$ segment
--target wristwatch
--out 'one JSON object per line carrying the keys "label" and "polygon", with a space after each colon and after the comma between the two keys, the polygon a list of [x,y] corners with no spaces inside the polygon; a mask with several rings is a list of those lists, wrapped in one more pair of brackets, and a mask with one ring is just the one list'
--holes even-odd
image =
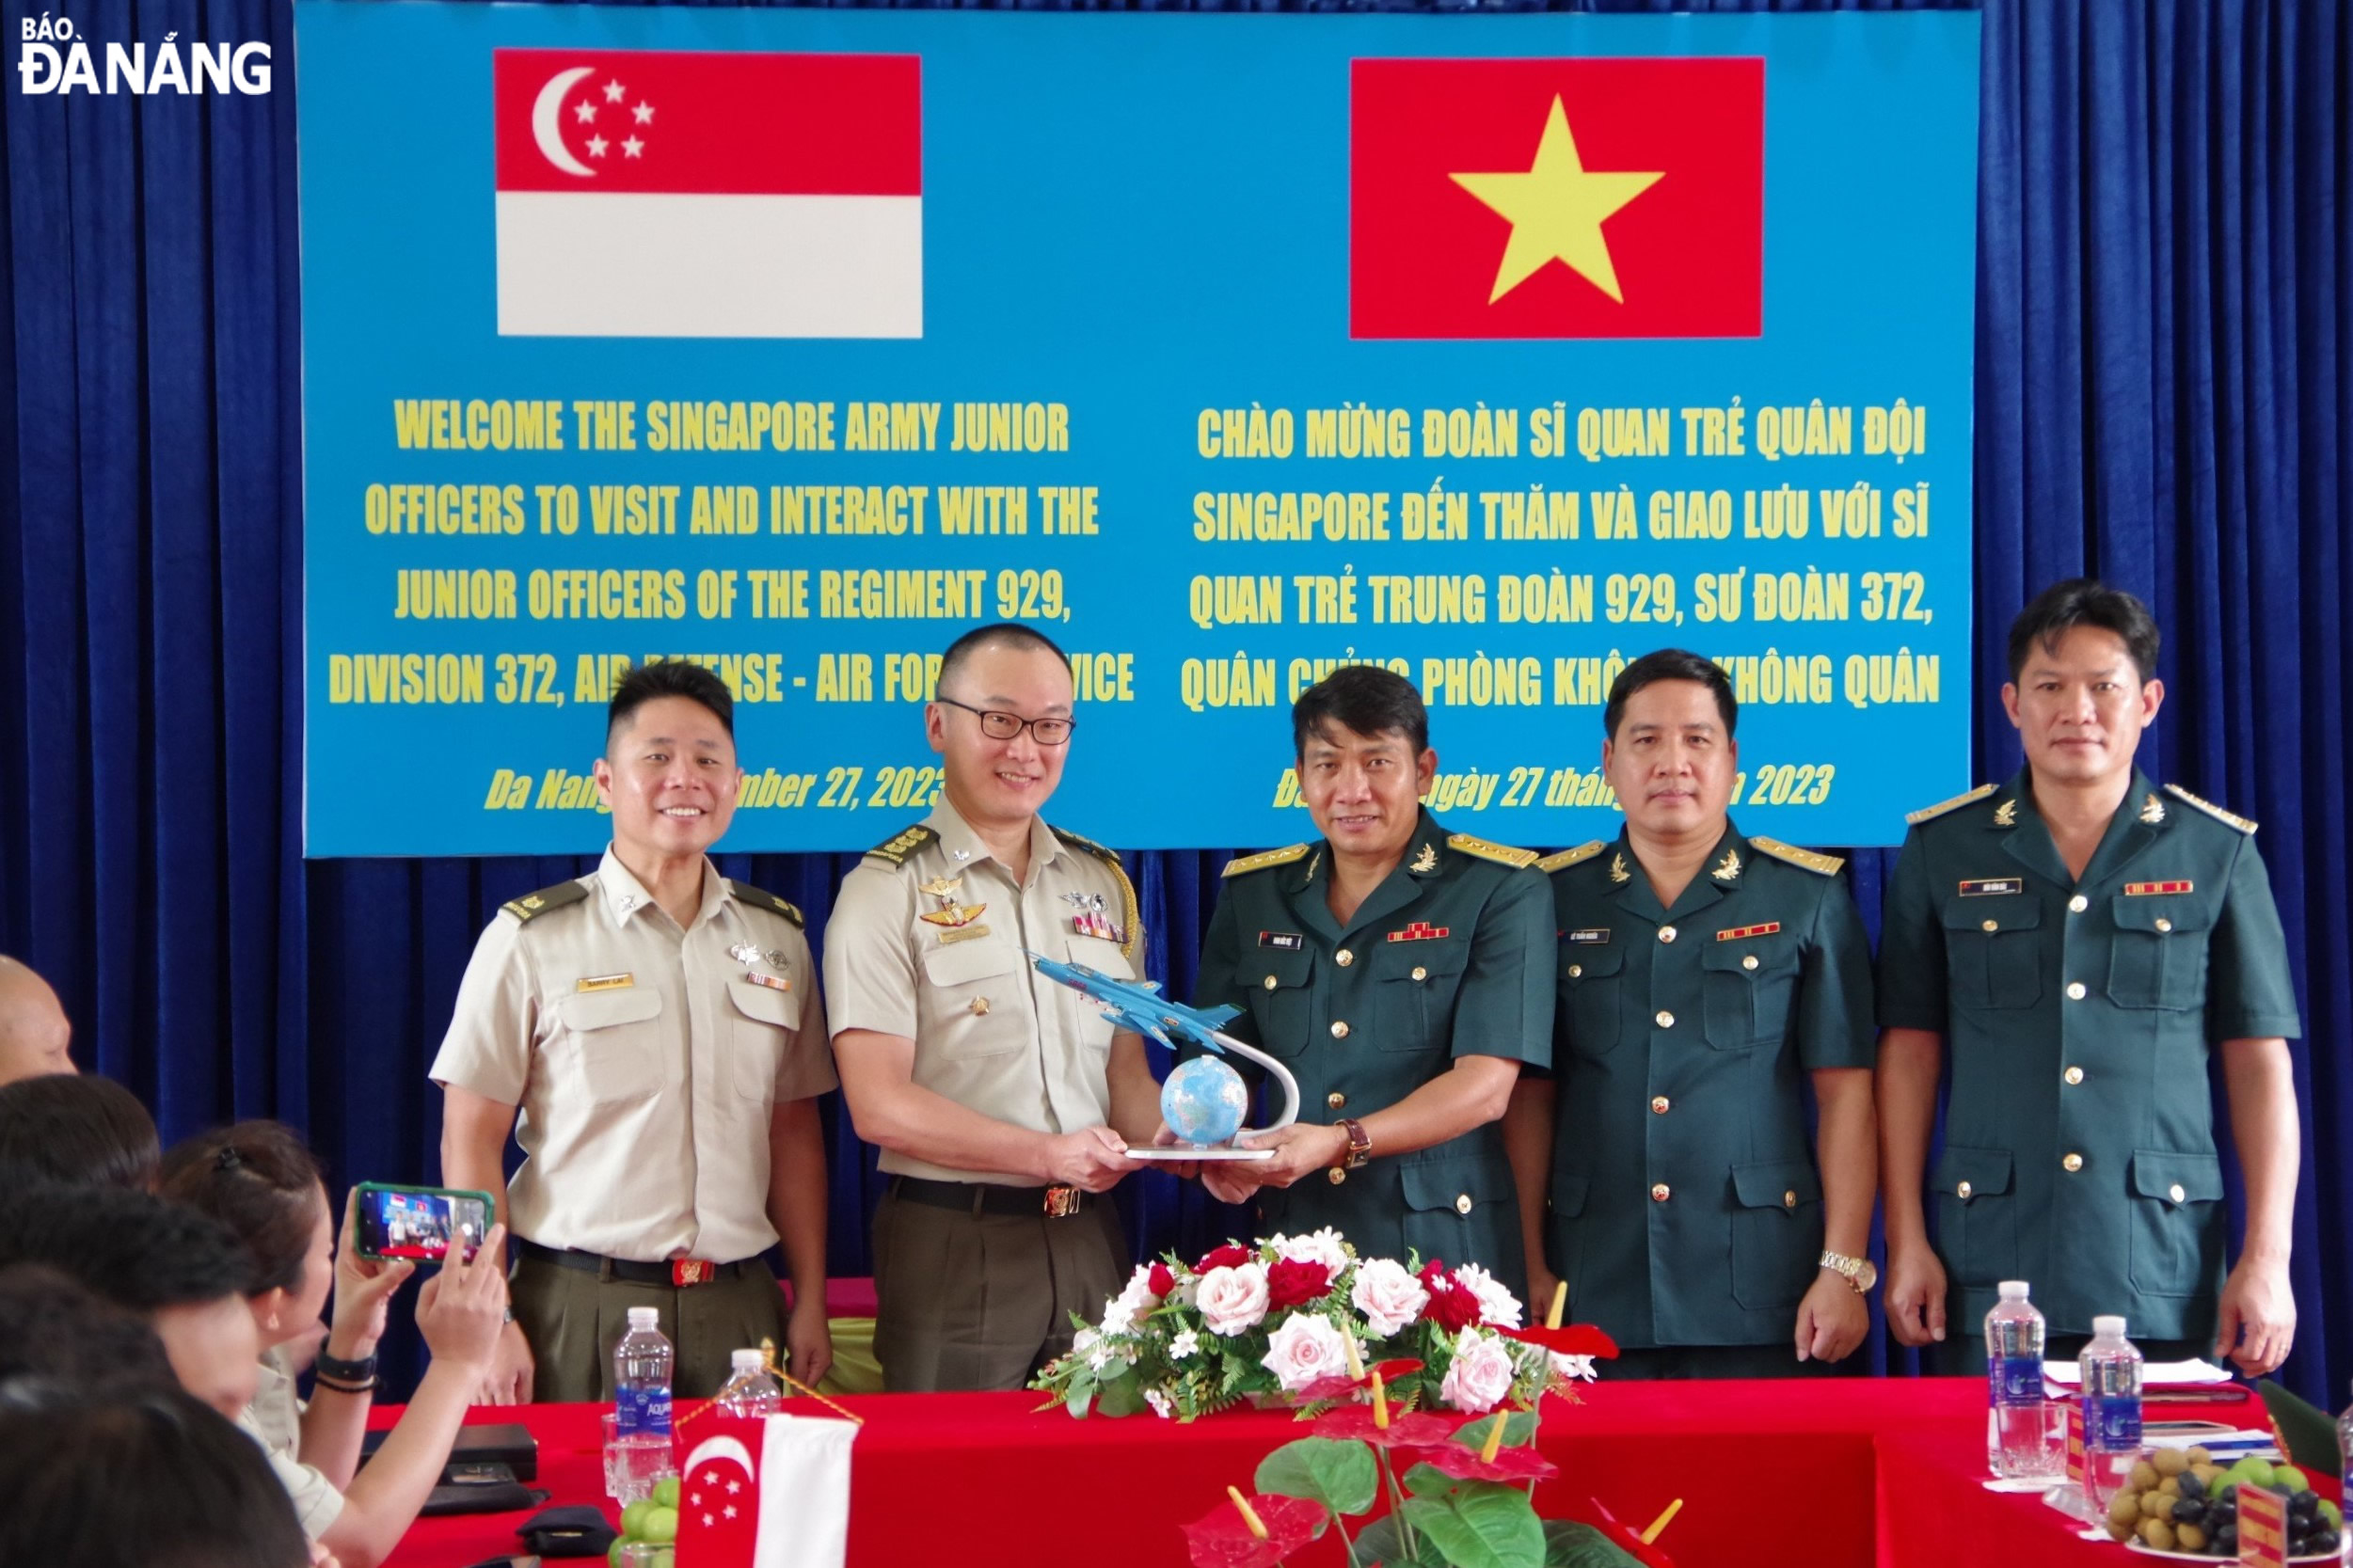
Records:
{"label": "wristwatch", "polygon": [[1341,1161],[1328,1168],[1328,1179],[1334,1185],[1343,1181],[1348,1171],[1360,1168],[1368,1163],[1373,1142],[1360,1123],[1355,1119],[1343,1117],[1335,1124],[1345,1133],[1347,1144]]}
{"label": "wristwatch", "polygon": [[1857,1294],[1867,1294],[1878,1281],[1878,1270],[1868,1258],[1857,1259],[1825,1249],[1819,1260],[1820,1266],[1832,1270],[1843,1276]]}

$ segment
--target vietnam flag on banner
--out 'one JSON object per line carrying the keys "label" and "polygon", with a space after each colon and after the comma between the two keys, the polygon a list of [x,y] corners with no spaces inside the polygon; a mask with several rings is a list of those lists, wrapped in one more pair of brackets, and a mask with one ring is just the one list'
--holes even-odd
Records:
{"label": "vietnam flag on banner", "polygon": [[920,56],[504,49],[494,51],[499,331],[503,335],[780,338],[920,338],[922,330]]}
{"label": "vietnam flag on banner", "polygon": [[1352,74],[1351,336],[1361,339],[1731,338],[1761,335],[1764,61],[1748,57],[1526,59],[1356,59]]}

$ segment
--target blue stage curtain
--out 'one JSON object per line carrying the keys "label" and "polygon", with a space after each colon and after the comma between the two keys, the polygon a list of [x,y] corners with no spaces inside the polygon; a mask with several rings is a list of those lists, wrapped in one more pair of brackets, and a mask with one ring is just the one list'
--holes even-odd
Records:
{"label": "blue stage curtain", "polygon": [[[235,1116],[277,1115],[307,1129],[339,1181],[436,1175],[438,1098],[423,1078],[475,935],[503,899],[585,869],[574,859],[302,863],[298,271],[290,9],[268,0],[119,0],[73,9],[89,35],[269,40],[277,90],[262,98],[0,97],[0,244],[9,258],[0,361],[0,944],[55,978],[78,1026],[78,1055],[147,1097],[169,1137]],[[2258,818],[2307,1012],[2296,1069],[2305,1115],[2294,1282],[2304,1319],[2287,1381],[2334,1408],[2353,1370],[2353,985],[2342,946],[2353,903],[2344,807],[2353,645],[2336,611],[2353,584],[2340,454],[2348,447],[2348,156],[2340,130],[2353,55],[2339,0],[1990,0],[1984,8],[1977,407],[1976,750],[1982,777],[2005,777],[2020,753],[1997,705],[2003,626],[2033,588],[2093,571],[2147,596],[2166,627],[2169,699],[2151,758],[2158,773]],[[1149,851],[1131,857],[1145,906],[1152,972],[1186,990],[1222,855]],[[1152,1175],[1123,1192],[1138,1242],[1199,1248],[1239,1224],[1191,1190]],[[865,1273],[873,1160],[835,1116],[834,1269]],[[799,902],[819,931],[847,856],[721,857],[725,867]],[[1888,854],[1856,856],[1856,892],[1874,923]],[[14,0],[0,22],[10,35],[38,8]],[[1641,3],[1545,8],[1663,11]]]}

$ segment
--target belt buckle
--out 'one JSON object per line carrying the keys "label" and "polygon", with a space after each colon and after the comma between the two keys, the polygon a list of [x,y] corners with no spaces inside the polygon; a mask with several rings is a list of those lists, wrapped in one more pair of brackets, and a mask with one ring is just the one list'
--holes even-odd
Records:
{"label": "belt buckle", "polygon": [[692,1287],[711,1281],[715,1276],[715,1265],[707,1260],[691,1258],[674,1259],[670,1262],[674,1287]]}
{"label": "belt buckle", "polygon": [[1043,1198],[1043,1212],[1047,1217],[1059,1218],[1073,1215],[1080,1211],[1082,1196],[1080,1189],[1067,1185],[1051,1185],[1046,1189]]}

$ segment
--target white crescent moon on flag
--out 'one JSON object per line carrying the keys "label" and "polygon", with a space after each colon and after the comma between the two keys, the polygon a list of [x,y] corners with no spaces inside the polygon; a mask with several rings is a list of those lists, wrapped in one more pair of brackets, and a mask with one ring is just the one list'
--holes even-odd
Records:
{"label": "white crescent moon on flag", "polygon": [[563,98],[572,86],[592,73],[594,68],[573,68],[558,73],[548,82],[537,96],[533,112],[533,128],[535,140],[544,156],[560,170],[580,177],[594,177],[594,170],[581,163],[564,147],[561,138],[559,113]]}
{"label": "white crescent moon on flag", "polygon": [[749,1451],[739,1440],[730,1435],[707,1439],[692,1451],[682,1473],[689,1476],[707,1460],[725,1459],[737,1463],[744,1471],[747,1479],[754,1479],[754,1471]]}

